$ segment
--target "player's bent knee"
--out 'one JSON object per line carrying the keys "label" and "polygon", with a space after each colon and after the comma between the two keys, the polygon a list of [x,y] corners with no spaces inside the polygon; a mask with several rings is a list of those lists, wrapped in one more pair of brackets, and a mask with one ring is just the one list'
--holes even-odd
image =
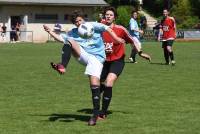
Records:
{"label": "player's bent knee", "polygon": [[105,82],[105,86],[108,87],[112,87],[114,84],[115,80],[108,80]]}

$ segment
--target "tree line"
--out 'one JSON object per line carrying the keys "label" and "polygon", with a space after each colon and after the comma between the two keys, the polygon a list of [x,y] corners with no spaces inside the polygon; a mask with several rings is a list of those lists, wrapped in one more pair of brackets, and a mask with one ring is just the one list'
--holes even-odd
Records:
{"label": "tree line", "polygon": [[[165,8],[169,9],[170,12],[172,16],[174,16],[176,20],[178,28],[185,29],[200,28],[200,0],[143,0],[143,3],[142,8],[148,12],[159,20],[161,19],[163,9]],[[124,13],[130,11],[130,8],[139,9],[139,1],[137,0],[104,0],[112,6],[116,7],[117,9],[120,8],[119,12],[118,13],[120,17],[120,14],[123,14],[125,21],[126,19]],[[124,23],[122,22],[120,21],[120,23]],[[130,17],[130,12],[129,15]]]}

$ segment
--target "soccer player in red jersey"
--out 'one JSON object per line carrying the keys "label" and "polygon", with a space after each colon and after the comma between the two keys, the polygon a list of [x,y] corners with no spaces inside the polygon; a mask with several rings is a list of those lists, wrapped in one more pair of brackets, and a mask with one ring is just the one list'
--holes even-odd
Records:
{"label": "soccer player in red jersey", "polygon": [[[103,32],[103,38],[106,50],[106,60],[104,64],[101,76],[101,84],[100,89],[103,94],[102,103],[102,109],[99,118],[105,118],[112,96],[112,89],[115,82],[117,80],[123,69],[125,64],[124,60],[125,54],[125,43],[118,43],[114,41],[108,33],[109,32]],[[110,26],[111,29],[115,32],[117,36],[125,40],[126,43],[130,43],[133,47],[135,47],[138,52],[139,55],[144,58],[151,61],[151,57],[147,54],[143,53],[140,46],[137,41],[134,40],[129,33],[123,26],[117,25],[114,22],[117,16],[116,10],[112,7],[107,7],[104,12],[106,23],[106,25]]]}
{"label": "soccer player in red jersey", "polygon": [[[169,16],[169,11],[166,9],[164,9],[163,12],[163,20],[161,22],[160,28],[160,32],[158,38],[159,42],[160,40],[162,41],[162,46],[163,50],[166,63],[164,64],[168,65],[170,64],[169,57],[171,60],[172,65],[175,65],[174,55],[173,53],[172,46],[174,41],[176,37],[176,26],[175,19],[173,17]],[[162,35],[162,39],[161,39],[161,35]]]}

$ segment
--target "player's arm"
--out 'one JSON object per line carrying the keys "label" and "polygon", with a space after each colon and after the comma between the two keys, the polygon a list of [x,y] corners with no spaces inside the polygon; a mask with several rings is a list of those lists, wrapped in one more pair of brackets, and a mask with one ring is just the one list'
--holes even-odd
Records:
{"label": "player's arm", "polygon": [[161,39],[161,38],[163,31],[161,27],[160,26],[158,36],[157,40],[160,41]]}
{"label": "player's arm", "polygon": [[92,26],[93,24],[94,29],[97,29],[101,31],[102,32],[106,31],[107,32],[109,33],[114,40],[118,43],[125,43],[125,42],[122,38],[118,37],[112,29],[108,26],[104,24],[96,22],[91,22]]}
{"label": "player's arm", "polygon": [[119,43],[125,43],[124,39],[121,38],[117,36],[113,30],[109,27],[105,30],[112,36],[113,39]]}
{"label": "player's arm", "polygon": [[45,31],[51,35],[54,39],[62,43],[64,43],[63,37],[62,39],[61,36],[52,31],[47,25],[43,25]]}
{"label": "player's arm", "polygon": [[133,37],[132,39],[132,37],[127,30],[123,27],[122,27],[124,35],[124,36],[126,43],[130,43],[131,47],[136,49],[137,52],[141,51],[141,44],[140,46],[139,42],[135,41]]}
{"label": "player's arm", "polygon": [[130,24],[130,30],[135,32],[139,32],[141,34],[145,33],[144,32],[144,31],[139,29],[139,28],[136,27],[137,23],[136,25],[135,22],[131,21]]}
{"label": "player's arm", "polygon": [[144,34],[144,31],[139,29],[131,29],[131,31],[135,31],[141,33],[139,34]]}
{"label": "player's arm", "polygon": [[171,17],[172,21],[173,21],[175,33],[175,38],[177,36],[176,33],[177,33],[176,22],[174,18],[175,17]]}

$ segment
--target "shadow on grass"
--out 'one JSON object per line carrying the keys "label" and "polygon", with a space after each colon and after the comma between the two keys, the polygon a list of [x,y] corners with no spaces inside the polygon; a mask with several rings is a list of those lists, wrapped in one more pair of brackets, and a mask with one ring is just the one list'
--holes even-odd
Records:
{"label": "shadow on grass", "polygon": [[92,116],[86,115],[72,114],[64,114],[52,113],[54,114],[46,115],[30,115],[33,116],[42,116],[49,117],[47,118],[49,119],[44,121],[56,122],[54,121],[67,122],[72,122],[76,120],[83,121],[83,122],[87,122],[90,118]]}
{"label": "shadow on grass", "polygon": [[[126,61],[125,62],[125,63],[136,64],[140,64],[136,61],[137,62]],[[146,62],[150,64],[152,63],[150,62]]]}
{"label": "shadow on grass", "polygon": [[[153,65],[167,65],[165,63],[155,62],[146,62]],[[136,63],[129,61],[125,61],[125,63],[136,64],[140,64],[138,62]]]}
{"label": "shadow on grass", "polygon": [[156,65],[163,65],[168,66],[164,63],[160,63],[152,62],[149,64]]}
{"label": "shadow on grass", "polygon": [[[48,115],[30,115],[33,116],[44,116],[49,117],[48,120],[45,121],[56,122],[54,121],[66,122],[72,122],[77,120],[81,121],[86,122],[89,120],[93,113],[93,110],[88,108],[83,109],[77,110],[77,112],[87,114],[91,114],[89,115],[72,114],[61,114],[55,113]],[[114,112],[119,113],[117,112],[124,114],[128,114],[124,111],[108,111],[107,114],[108,115],[112,114]]]}
{"label": "shadow on grass", "polygon": [[[92,114],[93,112],[93,110],[88,108],[84,109],[77,110],[77,112],[88,114]],[[107,114],[107,115],[112,114],[112,111],[108,111]]]}
{"label": "shadow on grass", "polygon": [[53,122],[58,120],[64,122],[71,122],[77,120],[87,122],[90,118],[90,116],[84,115],[69,114],[52,114],[50,115],[49,116],[49,121]]}
{"label": "shadow on grass", "polygon": [[137,64],[138,63],[134,63],[130,61],[125,61],[125,63]]}

